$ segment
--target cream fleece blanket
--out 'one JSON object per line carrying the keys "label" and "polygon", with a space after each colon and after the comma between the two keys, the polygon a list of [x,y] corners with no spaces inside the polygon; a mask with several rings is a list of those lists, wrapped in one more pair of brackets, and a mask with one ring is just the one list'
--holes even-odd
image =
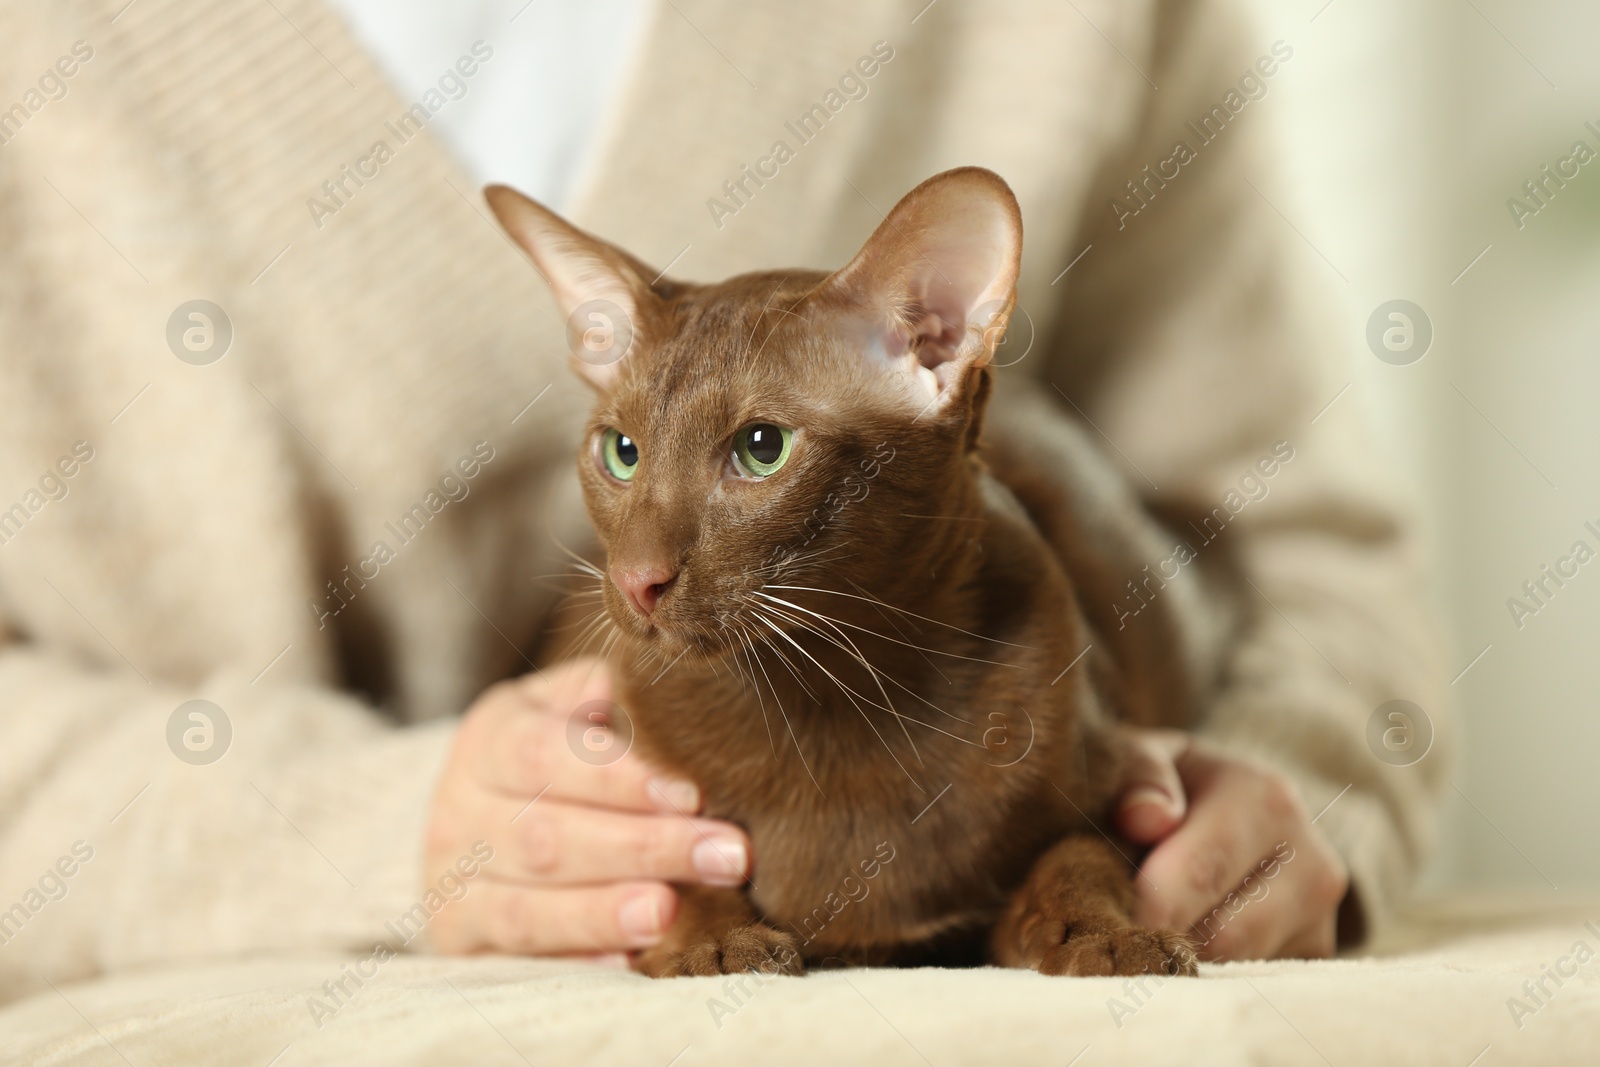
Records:
{"label": "cream fleece blanket", "polygon": [[[1002,970],[846,970],[800,978],[648,980],[629,973],[554,960],[395,958],[380,964],[355,957],[298,955],[132,974],[49,990],[0,1011],[0,1062],[34,1065],[194,1064],[289,1067],[316,1064],[637,1064],[652,1067],[776,1063],[1139,1065],[1435,1063],[1444,1067],[1592,1062],[1600,1035],[1599,897],[1568,897],[1534,903],[1463,899],[1432,901],[1418,908],[1361,958],[1206,965],[1199,980],[1145,981],[1143,990],[1125,979],[1062,979]],[[359,968],[372,975],[336,999],[322,988]]]}

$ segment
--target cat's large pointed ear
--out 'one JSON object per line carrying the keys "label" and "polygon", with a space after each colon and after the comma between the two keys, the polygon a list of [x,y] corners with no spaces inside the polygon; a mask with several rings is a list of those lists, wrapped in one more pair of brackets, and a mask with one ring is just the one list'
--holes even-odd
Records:
{"label": "cat's large pointed ear", "polygon": [[539,203],[506,185],[489,185],[484,191],[485,199],[506,231],[529,255],[548,284],[567,325],[567,339],[575,369],[600,390],[610,386],[624,360],[641,346],[642,324],[650,319],[648,306],[659,298],[651,289],[651,270],[623,250],[574,226]]}
{"label": "cat's large pointed ear", "polygon": [[1002,338],[1014,304],[1020,266],[1022,233],[1020,211],[1012,191],[998,175],[984,168],[964,167],[934,175],[902,198],[850,263],[827,280],[823,289],[843,299],[867,357],[907,375],[925,411],[949,411],[958,403],[981,403],[983,372]]}

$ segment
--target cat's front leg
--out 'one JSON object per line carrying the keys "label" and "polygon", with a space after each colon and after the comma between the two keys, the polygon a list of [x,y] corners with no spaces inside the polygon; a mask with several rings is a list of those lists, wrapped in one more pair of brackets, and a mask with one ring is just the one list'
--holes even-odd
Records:
{"label": "cat's front leg", "polygon": [[704,976],[750,972],[797,975],[806,973],[798,938],[759,921],[747,895],[741,889],[678,885],[679,905],[677,917],[661,942],[636,956],[634,968],[651,977]]}
{"label": "cat's front leg", "polygon": [[1179,935],[1137,926],[1131,919],[1134,895],[1129,864],[1107,841],[1090,835],[1073,835],[1060,840],[1038,859],[1025,883],[1015,892],[991,938],[992,959],[1002,966],[1031,968],[1045,974],[1087,976],[1156,974],[1194,976],[1197,972],[1196,954],[1188,941]]}

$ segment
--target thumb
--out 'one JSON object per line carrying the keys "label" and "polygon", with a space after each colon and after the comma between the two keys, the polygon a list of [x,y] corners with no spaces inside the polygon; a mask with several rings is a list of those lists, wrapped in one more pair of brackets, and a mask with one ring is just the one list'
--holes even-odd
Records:
{"label": "thumb", "polygon": [[1115,815],[1116,827],[1137,844],[1152,845],[1164,839],[1180,825],[1186,812],[1186,794],[1175,764],[1188,739],[1177,731],[1130,731],[1121,791]]}

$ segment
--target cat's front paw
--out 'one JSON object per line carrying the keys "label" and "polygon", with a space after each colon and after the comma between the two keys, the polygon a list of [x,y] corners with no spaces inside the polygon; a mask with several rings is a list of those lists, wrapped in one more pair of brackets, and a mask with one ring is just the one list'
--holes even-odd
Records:
{"label": "cat's front paw", "polygon": [[1161,976],[1196,976],[1198,971],[1195,951],[1185,938],[1173,933],[1131,926],[1111,927],[1097,923],[1071,924],[1038,916],[1032,923],[1024,923],[1024,962],[1042,974],[1070,976],[1134,976],[1148,973]]}
{"label": "cat's front paw", "polygon": [[806,971],[798,940],[790,934],[759,923],[750,923],[718,933],[708,932],[694,936],[685,945],[646,962],[645,972],[654,977],[707,976],[755,972],[767,975],[803,975]]}

